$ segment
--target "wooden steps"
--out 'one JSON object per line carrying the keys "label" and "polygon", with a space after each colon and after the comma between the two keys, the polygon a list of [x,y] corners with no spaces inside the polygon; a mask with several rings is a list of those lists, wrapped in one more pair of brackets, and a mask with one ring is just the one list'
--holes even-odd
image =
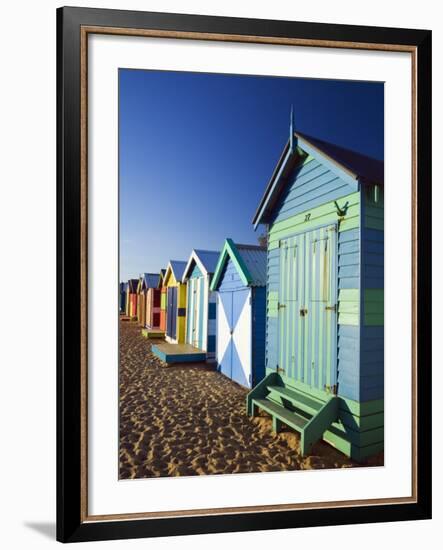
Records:
{"label": "wooden steps", "polygon": [[285,386],[280,376],[276,373],[271,373],[256,386],[247,396],[247,411],[250,416],[255,417],[259,409],[271,415],[273,431],[278,433],[283,423],[298,432],[301,438],[300,449],[303,456],[309,454],[313,444],[323,437],[324,432],[337,420],[339,399],[335,396],[327,396],[325,401],[323,402],[305,393]]}
{"label": "wooden steps", "polygon": [[[276,418],[283,422],[297,431],[301,431],[305,427],[308,422],[308,419],[296,413],[289,411],[285,408],[266,399],[253,399],[253,407],[258,407],[271,415],[274,419]],[[255,416],[255,410],[253,409],[253,416]],[[274,429],[275,432],[280,431]]]}
{"label": "wooden steps", "polygon": [[173,344],[166,342],[152,344],[151,350],[153,354],[166,363],[170,364],[177,363],[197,363],[206,361],[206,352],[187,344]]}
{"label": "wooden steps", "polygon": [[157,329],[153,329],[143,328],[141,332],[143,336],[149,339],[156,338],[163,338],[165,334],[165,332],[161,330]]}
{"label": "wooden steps", "polygon": [[283,401],[286,400],[296,407],[300,404],[303,411],[304,410],[312,415],[316,414],[316,413],[322,406],[322,402],[318,401],[303,393],[283,386],[271,385],[266,387],[271,394],[274,393],[281,397]]}

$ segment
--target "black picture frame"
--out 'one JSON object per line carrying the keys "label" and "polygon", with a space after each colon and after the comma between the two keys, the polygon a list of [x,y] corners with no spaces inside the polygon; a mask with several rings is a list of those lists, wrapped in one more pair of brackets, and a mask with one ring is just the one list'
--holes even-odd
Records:
{"label": "black picture frame", "polygon": [[[426,519],[431,516],[431,198],[431,31],[270,20],[265,20],[68,7],[57,9],[57,347],[57,540],[67,542],[225,532]],[[81,158],[81,26],[92,26],[248,36],[411,46],[416,52],[416,205],[416,303],[421,305],[416,310],[416,440],[417,502],[373,505],[206,515],[128,520],[84,521],[81,511],[81,465],[82,455],[81,420],[82,403],[81,348]]]}

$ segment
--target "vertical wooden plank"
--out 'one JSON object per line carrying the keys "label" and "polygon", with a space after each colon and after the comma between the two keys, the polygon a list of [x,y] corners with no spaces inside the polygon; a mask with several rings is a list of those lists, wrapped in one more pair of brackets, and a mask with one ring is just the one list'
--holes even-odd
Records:
{"label": "vertical wooden plank", "polygon": [[[298,260],[299,262],[298,253],[297,238],[293,238],[292,241],[291,260],[292,264],[292,271],[291,286],[293,294],[293,300],[292,310],[296,312],[298,305]],[[291,339],[291,374],[292,378],[297,378],[297,352],[298,354],[297,345],[298,323],[296,315],[292,314],[292,323],[293,327]]]}
{"label": "vertical wooden plank", "polygon": [[278,292],[278,312],[277,310],[278,318],[278,364],[281,369],[285,369],[284,362],[284,353],[283,349],[284,331],[284,308],[280,307],[285,304],[285,254],[284,241],[280,241],[280,282]]}
{"label": "vertical wooden plank", "polygon": [[203,336],[204,314],[204,300],[205,294],[204,281],[204,277],[200,276],[198,279],[198,293],[197,291],[198,303],[199,318],[198,327],[198,333],[197,346],[199,349],[203,349]]}
{"label": "vertical wooden plank", "polygon": [[319,390],[323,384],[322,379],[325,369],[327,359],[326,358],[328,351],[326,347],[324,336],[326,331],[327,317],[327,312],[325,308],[327,305],[327,299],[329,291],[329,271],[330,267],[329,262],[329,256],[330,246],[328,229],[326,226],[322,231],[322,242],[321,247],[320,270],[319,293],[320,296],[319,307],[320,324],[319,325],[319,355],[318,378],[316,386]]}
{"label": "vertical wooden plank", "polygon": [[327,307],[336,308],[329,311],[326,317],[327,321],[328,346],[327,363],[326,370],[329,374],[329,385],[334,385],[337,381],[338,360],[337,355],[337,333],[338,311],[338,240],[339,230],[338,225],[329,227],[329,264],[330,268],[329,277],[329,293]]}
{"label": "vertical wooden plank", "polygon": [[185,339],[186,343],[191,344],[192,334],[191,324],[192,316],[192,295],[191,297],[192,289],[192,280],[191,278],[188,282],[187,287],[187,292],[188,296],[187,298],[188,308],[186,324],[186,330]]}
{"label": "vertical wooden plank", "polygon": [[[305,234],[305,252],[304,256],[305,260],[305,267],[303,275],[304,277],[304,298],[301,307],[306,309],[309,303],[310,289],[311,267],[311,235],[308,233]],[[299,319],[303,327],[303,347],[304,351],[303,366],[303,382],[307,383],[308,378],[307,375],[309,356],[309,327],[307,323],[307,316],[305,315]]]}
{"label": "vertical wooden plank", "polygon": [[300,308],[303,307],[304,301],[305,270],[305,236],[300,234],[297,238],[297,244],[299,252],[298,257],[298,300],[296,304],[295,316],[297,325],[297,337],[298,359],[298,363],[297,368],[298,372],[297,379],[301,381],[303,376],[304,366],[304,345],[303,332],[304,326],[302,318],[300,316]]}

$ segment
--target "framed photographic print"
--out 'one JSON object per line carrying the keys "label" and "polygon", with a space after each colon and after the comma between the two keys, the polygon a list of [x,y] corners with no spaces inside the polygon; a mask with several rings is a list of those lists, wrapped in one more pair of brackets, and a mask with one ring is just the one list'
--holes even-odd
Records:
{"label": "framed photographic print", "polygon": [[62,7],[57,11],[58,131],[58,539],[65,542],[420,519],[431,517],[431,31]]}

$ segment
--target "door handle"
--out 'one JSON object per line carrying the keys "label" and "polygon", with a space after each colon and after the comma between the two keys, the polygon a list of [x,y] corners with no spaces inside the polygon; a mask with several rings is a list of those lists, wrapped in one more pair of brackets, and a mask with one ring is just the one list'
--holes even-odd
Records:
{"label": "door handle", "polygon": [[305,316],[307,315],[308,311],[306,308],[301,308],[300,311],[300,316],[304,317]]}

